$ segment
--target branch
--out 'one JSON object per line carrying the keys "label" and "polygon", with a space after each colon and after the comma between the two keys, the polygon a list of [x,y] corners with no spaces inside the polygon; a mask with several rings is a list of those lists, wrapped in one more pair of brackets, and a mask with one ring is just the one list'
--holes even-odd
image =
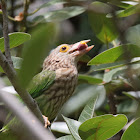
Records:
{"label": "branch", "polygon": [[35,9],[32,13],[28,13],[28,16],[31,16],[40,10],[42,8],[39,8]]}
{"label": "branch", "polygon": [[1,51],[0,52],[0,64],[3,69],[5,72],[7,76],[17,92],[20,96],[22,99],[26,104],[39,119],[41,122],[45,122],[44,121],[42,117],[42,115],[37,105],[33,99],[27,91],[23,88],[19,84],[16,73],[12,65],[12,61],[11,58],[9,42],[8,31],[8,26],[7,15],[6,4],[4,0],[1,0],[3,12],[3,21],[4,23],[3,30],[5,45],[5,51],[6,57],[3,55]]}
{"label": "branch", "polygon": [[6,0],[1,0],[2,12],[3,12],[2,16],[3,14],[3,34],[4,38],[5,50],[5,55],[7,59],[7,60],[12,67],[13,65],[11,58],[10,47],[9,43],[8,28],[8,20],[7,16],[8,18],[7,14],[7,10],[6,6],[7,8],[5,1]]}
{"label": "branch", "polygon": [[26,31],[26,27],[27,29],[26,25],[26,21],[28,14],[28,7],[29,9],[30,0],[24,0],[24,5],[23,16],[24,16],[22,21],[21,22],[21,28],[20,26],[21,30],[20,28],[21,31]]}
{"label": "branch", "polygon": [[[11,12],[10,13],[11,17],[14,17],[15,15],[15,9],[13,8],[15,4],[15,0],[10,0],[11,8]],[[12,22],[12,31],[14,32],[16,30],[16,26],[15,22]],[[7,10],[8,10],[8,9],[7,8]],[[9,18],[9,17],[8,16],[8,18]],[[15,20],[15,19],[14,18],[14,20]]]}
{"label": "branch", "polygon": [[111,83],[106,83],[104,86],[106,91],[106,95],[108,99],[109,109],[110,107],[110,113],[114,115],[118,114],[117,113],[116,100],[114,94],[115,96],[114,91],[114,84],[112,87]]}
{"label": "branch", "polygon": [[41,122],[45,122],[44,121],[42,117],[42,115],[38,107],[38,106],[34,100],[27,91],[23,88],[21,88],[21,86],[19,84],[16,73],[13,67],[11,67],[6,59],[6,58],[2,53],[0,50],[0,64],[3,69],[5,72],[7,76],[17,92],[20,96],[22,99],[34,114],[38,117]]}
{"label": "branch", "polygon": [[[0,97],[5,104],[16,116],[21,122],[23,124],[27,131],[29,135],[30,135],[36,140],[47,140],[47,139],[51,140],[55,140],[54,136],[47,130],[46,130],[34,115],[29,111],[25,110],[25,106],[19,102],[19,100],[13,95],[6,92],[0,90]],[[22,135],[24,136],[24,131],[22,131]]]}

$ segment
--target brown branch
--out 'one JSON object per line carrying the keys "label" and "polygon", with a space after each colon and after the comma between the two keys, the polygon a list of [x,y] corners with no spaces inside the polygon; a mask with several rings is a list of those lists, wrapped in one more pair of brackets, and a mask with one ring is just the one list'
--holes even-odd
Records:
{"label": "brown branch", "polygon": [[[19,102],[20,101],[16,98],[17,97],[13,95],[3,91],[0,91],[0,97],[1,99],[5,104],[16,116],[24,126],[26,129],[26,131],[25,132],[23,128],[23,130],[19,131],[20,128],[22,129],[22,124],[21,127],[19,127],[18,126],[18,130],[13,130],[17,132],[16,135],[19,133],[20,136],[22,132],[22,137],[23,139],[24,135],[26,135],[27,132],[28,134],[26,138],[28,139],[33,138],[36,140],[47,140],[47,139],[51,140],[55,140],[54,136],[47,130],[46,130],[36,117],[29,111],[25,110],[25,106]],[[12,126],[11,129],[13,128]],[[15,126],[14,129],[16,128]]]}
{"label": "brown branch", "polygon": [[110,90],[110,93],[107,94],[109,107],[110,107],[110,113],[114,115],[118,114],[117,113],[116,100],[114,96],[114,92],[113,94]]}
{"label": "brown branch", "polygon": [[[15,17],[15,11],[14,7],[15,3],[15,0],[10,0],[11,6],[11,13],[10,11],[11,15],[10,13],[11,17]],[[12,31],[14,32],[16,29],[16,24],[13,20],[12,22]]]}
{"label": "brown branch", "polygon": [[8,21],[7,10],[6,6],[7,8],[7,6],[5,2],[5,0],[1,0],[2,11],[3,15],[2,13],[3,17],[3,34],[4,38],[5,50],[5,55],[9,64],[12,66],[13,66],[13,64],[11,58],[10,47],[9,43],[8,28]]}
{"label": "brown branch", "polygon": [[21,25],[20,30],[26,32],[27,26],[26,25],[26,21],[28,14],[28,10],[30,2],[30,0],[24,0],[24,4],[23,17],[24,15],[22,22],[21,20],[21,24],[20,27]]}
{"label": "brown branch", "polygon": [[[112,85],[115,83],[113,83],[109,82],[111,83],[106,83],[104,86],[106,91],[107,99],[108,97],[108,102],[110,110],[110,113],[114,115],[117,114],[116,100],[114,95],[116,94],[114,93],[116,88],[116,85]],[[115,86],[115,88],[113,87]]]}

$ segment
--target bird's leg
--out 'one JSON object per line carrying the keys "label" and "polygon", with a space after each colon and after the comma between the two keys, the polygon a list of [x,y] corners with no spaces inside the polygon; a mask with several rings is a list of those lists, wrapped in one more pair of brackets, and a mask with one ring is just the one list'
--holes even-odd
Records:
{"label": "bird's leg", "polygon": [[47,117],[43,115],[42,114],[45,124],[44,128],[45,127],[46,128],[51,125],[50,121],[48,119],[48,117]]}

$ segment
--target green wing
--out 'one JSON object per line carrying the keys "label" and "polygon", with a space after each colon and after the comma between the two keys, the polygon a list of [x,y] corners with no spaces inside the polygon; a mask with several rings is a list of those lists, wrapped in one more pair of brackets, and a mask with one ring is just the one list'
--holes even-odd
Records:
{"label": "green wing", "polygon": [[42,93],[43,95],[43,91],[47,90],[53,83],[55,79],[55,73],[56,72],[52,71],[45,70],[43,71],[38,74],[34,76],[30,84],[29,83],[29,87],[27,89],[29,93],[30,93],[33,98],[39,97]]}

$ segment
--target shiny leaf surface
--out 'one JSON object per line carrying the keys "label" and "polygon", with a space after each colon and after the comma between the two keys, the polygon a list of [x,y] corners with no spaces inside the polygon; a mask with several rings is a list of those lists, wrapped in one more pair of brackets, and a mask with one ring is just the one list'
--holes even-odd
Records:
{"label": "shiny leaf surface", "polygon": [[[13,32],[15,33],[11,33],[10,32],[9,37],[10,48],[13,48],[18,46],[31,39],[31,38],[30,34],[21,32]],[[2,38],[4,37],[0,38],[0,49],[3,53],[5,51],[4,46],[4,38]]]}
{"label": "shiny leaf surface", "polygon": [[82,124],[80,125],[79,130],[78,129],[79,134],[83,140],[105,140],[111,137],[120,131],[124,126],[127,122],[127,119],[125,115],[123,115],[119,114],[121,115],[105,115],[93,118],[88,120]]}

